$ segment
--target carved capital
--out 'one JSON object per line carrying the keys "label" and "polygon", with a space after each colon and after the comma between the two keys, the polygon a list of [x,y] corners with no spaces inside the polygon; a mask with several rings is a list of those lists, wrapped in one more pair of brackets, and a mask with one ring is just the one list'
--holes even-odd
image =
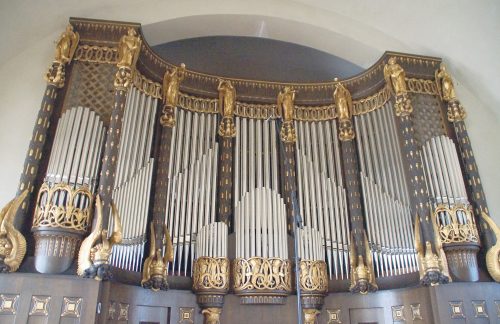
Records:
{"label": "carved capital", "polygon": [[296,139],[296,134],[295,129],[293,123],[293,121],[284,121],[282,124],[280,132],[280,137],[283,142],[288,143],[295,143]]}
{"label": "carved capital", "polygon": [[49,68],[46,74],[45,75],[45,80],[46,80],[48,84],[55,86],[58,88],[63,88],[65,83],[65,65],[59,62],[54,61]]}
{"label": "carved capital", "polygon": [[218,133],[219,135],[223,137],[227,137],[231,138],[236,136],[236,129],[235,124],[232,117],[223,117],[223,118],[219,126]]}
{"label": "carved capital", "polygon": [[342,119],[344,120],[339,120],[339,139],[342,141],[349,141],[354,139],[355,137],[355,133],[353,127],[352,121],[349,119]]}
{"label": "carved capital", "polygon": [[448,107],[447,114],[448,120],[451,122],[455,122],[462,121],[466,118],[466,114],[467,115],[465,110],[458,100],[453,100],[448,102]]}
{"label": "carved capital", "polygon": [[127,91],[132,81],[132,69],[129,67],[123,66],[118,68],[118,70],[115,75],[114,86],[116,90],[118,90]]}
{"label": "carved capital", "polygon": [[395,106],[395,112],[396,116],[401,117],[405,117],[410,115],[413,111],[413,109],[411,101],[407,93],[402,94],[397,95],[396,94],[394,108]]}
{"label": "carved capital", "polygon": [[165,105],[163,108],[163,113],[161,117],[160,118],[160,124],[164,127],[170,127],[170,128],[174,127],[176,123],[175,114],[175,109],[174,107],[169,105]]}

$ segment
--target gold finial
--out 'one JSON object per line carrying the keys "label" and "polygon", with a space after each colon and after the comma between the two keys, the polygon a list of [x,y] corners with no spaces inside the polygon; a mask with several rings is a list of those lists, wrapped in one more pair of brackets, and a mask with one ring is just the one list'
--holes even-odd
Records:
{"label": "gold finial", "polygon": [[23,235],[14,227],[13,222],[16,215],[21,205],[29,192],[27,188],[22,194],[10,201],[0,212],[0,273],[11,272],[17,271],[26,253],[26,241]]}
{"label": "gold finial", "polygon": [[296,140],[296,135],[295,130],[293,125],[294,115],[294,102],[296,93],[297,92],[290,87],[286,86],[283,90],[279,92],[277,99],[277,114],[281,116],[283,122],[280,133],[280,136],[283,142],[290,143],[294,143]]}
{"label": "gold finial", "polygon": [[411,113],[413,109],[409,98],[407,92],[406,78],[404,69],[397,63],[395,57],[390,57],[387,63],[384,67],[384,76],[387,85],[391,91],[395,96],[395,107],[396,115],[402,117],[407,116]]}
{"label": "gold finial", "polygon": [[175,126],[175,109],[178,104],[178,96],[180,85],[180,83],[184,80],[186,71],[186,67],[184,63],[181,63],[180,67],[174,67],[169,70],[167,69],[164,75],[163,80],[163,102],[164,106],[163,110],[163,114],[160,121],[163,126],[171,127]]}
{"label": "gold finial", "polygon": [[132,78],[132,74],[135,69],[136,63],[138,59],[140,52],[142,42],[141,38],[137,34],[134,28],[129,28],[127,34],[122,36],[119,42],[118,47],[118,60],[117,64],[118,70],[115,76],[114,86],[118,90],[126,90],[129,86],[131,82]]}
{"label": "gold finial", "polygon": [[218,132],[220,136],[227,137],[235,137],[236,133],[235,125],[233,120],[234,112],[236,105],[236,91],[230,80],[219,80],[218,90],[219,92],[219,98],[218,102],[219,112],[222,116],[222,120],[219,126]]}
{"label": "gold finial", "polygon": [[355,135],[352,123],[352,111],[353,107],[352,98],[350,93],[348,89],[340,82],[335,78],[336,83],[335,88],[333,95],[334,100],[339,121],[339,139],[342,141],[348,141],[354,139]]}

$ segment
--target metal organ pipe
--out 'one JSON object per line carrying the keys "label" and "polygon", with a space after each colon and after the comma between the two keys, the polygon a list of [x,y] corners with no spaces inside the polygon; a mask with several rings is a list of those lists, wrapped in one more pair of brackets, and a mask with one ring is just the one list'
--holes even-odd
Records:
{"label": "metal organ pipe", "polygon": [[[146,226],[148,217],[154,161],[150,156],[154,127],[157,105],[157,99],[147,95],[133,86],[129,92],[125,106],[123,126],[121,132],[121,145],[119,149],[115,183],[113,194],[113,199],[121,216],[121,221],[123,225],[123,242],[113,247],[112,265],[130,271],[141,271],[146,232]],[[110,227],[112,220],[110,216]]]}
{"label": "metal organ pipe", "polygon": [[[304,219],[304,225],[315,229],[320,234],[312,239],[316,247],[308,247],[308,255],[320,258],[327,261],[327,267],[330,279],[347,279],[349,271],[348,250],[348,234],[347,208],[345,190],[342,185],[339,146],[336,125],[331,121],[312,122],[296,121],[296,127],[298,131],[296,150],[298,190],[298,198]],[[305,252],[306,247],[302,246],[300,250]]]}
{"label": "metal organ pipe", "polygon": [[413,246],[413,231],[409,203],[409,196],[402,161],[402,156],[397,136],[395,123],[390,102],[381,108],[366,114],[355,116],[356,136],[360,161],[361,182],[366,213],[367,230],[374,261],[377,277],[399,275],[416,271],[416,258]]}
{"label": "metal organ pipe", "polygon": [[235,158],[237,180],[234,187],[235,199],[235,208],[236,258],[267,257],[288,258],[286,223],[286,210],[284,200],[278,192],[278,173],[276,125],[274,120],[261,120],[236,117],[237,131],[236,135]]}
{"label": "metal organ pipe", "polygon": [[[205,250],[208,240],[215,238],[201,231],[205,225],[215,222],[215,196],[216,192],[214,188],[216,181],[218,157],[218,145],[215,138],[217,115],[211,114],[197,113],[178,108],[176,112],[177,123],[173,130],[171,146],[171,155],[168,178],[166,215],[165,222],[170,230],[174,251],[174,260],[169,265],[169,271],[171,275],[187,276],[191,275],[193,262],[198,249]],[[220,244],[214,240],[211,250],[222,248]]]}

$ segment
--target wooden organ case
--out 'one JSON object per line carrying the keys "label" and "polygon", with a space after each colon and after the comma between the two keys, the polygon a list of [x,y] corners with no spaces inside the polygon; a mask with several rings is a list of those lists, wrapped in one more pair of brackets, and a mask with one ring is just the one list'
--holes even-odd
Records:
{"label": "wooden organ case", "polygon": [[268,82],[223,78],[172,65],[154,53],[144,39],[139,24],[73,18],[57,44],[55,58],[46,75],[47,86],[26,159],[17,197],[2,210],[0,264],[3,274],[0,281],[0,323],[297,323],[299,313],[304,323],[451,323],[467,319],[479,323],[500,322],[499,231],[489,214],[464,121],[465,112],[455,94],[452,79],[438,58],[389,52],[364,73],[345,80],[309,84]]}

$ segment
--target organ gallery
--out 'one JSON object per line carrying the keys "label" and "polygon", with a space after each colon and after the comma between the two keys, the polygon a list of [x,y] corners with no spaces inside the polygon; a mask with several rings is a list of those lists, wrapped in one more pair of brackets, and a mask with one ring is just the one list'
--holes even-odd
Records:
{"label": "organ gallery", "polygon": [[55,45],[54,59],[45,74],[46,86],[16,195],[0,213],[0,323],[459,323],[495,323],[500,321],[500,230],[490,216],[465,123],[466,109],[473,115],[473,107],[463,107],[455,91],[453,79],[440,58],[387,51],[374,65],[354,77],[314,83],[276,82],[227,77],[194,71],[184,64],[175,64],[158,55],[144,39],[140,24],[72,18]]}

